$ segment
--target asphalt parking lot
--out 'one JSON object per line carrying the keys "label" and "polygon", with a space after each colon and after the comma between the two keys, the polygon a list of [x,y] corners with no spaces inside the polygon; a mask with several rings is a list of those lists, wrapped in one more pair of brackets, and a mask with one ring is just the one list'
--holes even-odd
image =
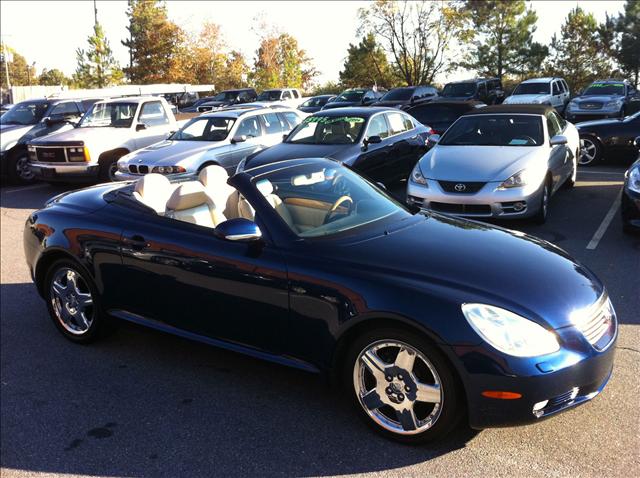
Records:
{"label": "asphalt parking lot", "polygon": [[22,228],[28,213],[65,188],[43,185],[1,188],[0,391],[2,476],[36,476],[58,474],[107,476],[333,476],[337,475],[402,476],[490,476],[494,477],[631,476],[640,466],[640,238],[622,234],[618,206],[624,167],[604,166],[580,171],[575,190],[561,190],[552,200],[548,223],[541,227],[519,222],[499,224],[554,242],[597,273],[607,286],[621,324],[613,377],[602,395],[587,404],[549,420],[527,427],[458,433],[438,448],[409,447],[389,442],[372,433],[322,380],[307,374],[127,324],[105,340],[89,347],[70,344],[55,330],[28,274],[22,251]]}

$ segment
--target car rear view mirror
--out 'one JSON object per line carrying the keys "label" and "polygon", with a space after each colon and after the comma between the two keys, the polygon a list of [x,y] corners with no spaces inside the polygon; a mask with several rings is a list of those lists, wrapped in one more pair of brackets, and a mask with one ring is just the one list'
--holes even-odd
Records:
{"label": "car rear view mirror", "polygon": [[550,140],[550,145],[553,146],[560,145],[564,145],[568,143],[568,140],[566,136],[562,135],[554,135]]}
{"label": "car rear view mirror", "polygon": [[253,242],[261,239],[262,235],[260,229],[256,223],[250,220],[243,218],[233,218],[218,224],[214,230],[214,235],[219,238],[230,241],[245,242]]}
{"label": "car rear view mirror", "polygon": [[374,135],[367,138],[366,139],[366,143],[369,144],[378,144],[382,142],[382,138],[381,137],[377,135]]}
{"label": "car rear view mirror", "polygon": [[237,135],[232,138],[231,143],[233,143],[233,144],[245,142],[247,140],[247,136],[245,135]]}
{"label": "car rear view mirror", "polygon": [[145,130],[147,129],[147,125],[143,123],[138,123],[136,126],[136,131],[140,131]]}
{"label": "car rear view mirror", "polygon": [[441,136],[438,134],[433,134],[429,136],[428,140],[430,143],[437,144],[440,140]]}

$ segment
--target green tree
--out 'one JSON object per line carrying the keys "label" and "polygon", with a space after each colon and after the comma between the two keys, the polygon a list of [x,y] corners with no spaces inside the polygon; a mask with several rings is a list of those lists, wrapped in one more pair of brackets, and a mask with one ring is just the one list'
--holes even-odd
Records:
{"label": "green tree", "polygon": [[73,79],[74,83],[81,88],[103,88],[109,86],[118,84],[122,82],[123,73],[118,64],[113,57],[111,48],[100,23],[95,23],[94,28],[94,34],[88,37],[89,48],[85,50],[78,48],[76,52],[77,60],[77,67]]}
{"label": "green tree", "polygon": [[634,85],[637,89],[640,79],[640,2],[633,0],[627,0],[624,7],[624,12],[619,15],[616,24],[616,30],[619,35],[618,46],[616,50],[616,57],[623,70],[632,77]]}
{"label": "green tree", "polygon": [[9,79],[11,86],[26,86],[30,84],[37,84],[36,72],[34,65],[29,65],[25,57],[18,53],[13,49],[3,44],[0,44],[0,53],[2,53],[2,61],[0,61],[0,72],[2,88],[7,88],[7,83],[5,61],[10,60],[8,61]]}
{"label": "green tree", "polygon": [[[537,19],[537,15],[531,8],[527,9],[524,0],[467,0],[466,9],[472,21],[476,33],[472,49],[462,65],[477,72],[482,75],[495,76],[502,79],[503,75],[510,73],[516,73],[521,74],[541,63],[540,57],[546,51],[542,45],[531,41]],[[526,61],[531,52],[535,55],[531,62]]]}
{"label": "green tree", "polygon": [[425,0],[411,1],[376,0],[366,7],[359,10],[359,34],[373,33],[390,59],[395,75],[407,85],[431,84],[438,73],[449,71],[455,66],[450,59],[448,53],[455,41],[468,39],[470,33],[467,27],[466,14],[459,1],[429,1]]}
{"label": "green tree", "polygon": [[310,60],[303,49],[299,48],[297,40],[292,36],[286,33],[275,34],[271,33],[262,38],[254,61],[254,69],[249,76],[257,89],[266,89],[279,87],[306,88],[317,74],[315,70],[310,64]]}
{"label": "green tree", "polygon": [[343,85],[336,82],[328,81],[323,84],[319,85],[312,89],[310,95],[312,96],[328,94],[332,94],[336,95],[340,93],[344,89]]}
{"label": "green tree", "polygon": [[65,76],[63,72],[55,68],[50,70],[44,69],[38,78],[39,85],[48,85],[53,86],[62,85],[66,85],[70,84],[71,80]]}
{"label": "green tree", "polygon": [[129,49],[130,62],[128,67],[123,69],[130,82],[137,84],[168,83],[175,81],[184,75],[184,60],[186,39],[183,30],[168,19],[165,3],[155,0],[129,0],[127,9],[129,38],[121,42]]}
{"label": "green tree", "polygon": [[546,64],[546,68],[550,73],[562,76],[566,79],[573,91],[577,91],[583,88],[589,83],[599,77],[609,77],[610,67],[599,34],[599,26],[593,14],[587,13],[577,5],[568,15],[561,29],[560,36],[554,35],[550,47],[551,53]]}
{"label": "green tree", "polygon": [[344,63],[343,69],[340,73],[340,82],[346,87],[351,87],[367,86],[375,84],[387,88],[391,87],[394,83],[393,74],[389,64],[385,53],[377,43],[373,34],[369,33],[356,45],[350,43],[347,54],[347,58]]}

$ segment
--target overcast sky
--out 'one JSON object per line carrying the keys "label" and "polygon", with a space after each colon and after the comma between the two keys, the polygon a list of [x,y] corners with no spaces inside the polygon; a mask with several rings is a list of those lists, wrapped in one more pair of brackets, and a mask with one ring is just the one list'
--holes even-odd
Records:
{"label": "overcast sky", "polygon": [[[302,48],[306,50],[321,74],[317,81],[337,80],[345,58],[348,45],[356,42],[357,10],[368,3],[360,1],[342,2],[309,1],[287,2],[233,2],[167,1],[169,17],[190,33],[197,32],[204,21],[208,20],[220,24],[226,40],[231,47],[241,50],[251,62],[258,45],[258,35],[252,31],[253,19],[262,13],[265,19],[297,38]],[[57,68],[69,75],[74,72],[76,65],[75,49],[79,47],[86,48],[86,38],[92,33],[93,17],[93,2],[89,0],[77,1],[25,1],[1,0],[0,5],[0,31],[3,41],[14,48],[31,62],[35,61],[37,70]],[[538,16],[535,41],[548,43],[554,33],[558,33],[567,13],[579,3],[582,8],[594,14],[598,21],[603,21],[606,13],[616,15],[623,9],[624,1],[575,1],[530,1]],[[119,41],[127,37],[126,1],[97,1],[98,17],[104,28],[116,58],[124,66],[128,61],[128,51]],[[453,76],[465,74],[460,72]]]}

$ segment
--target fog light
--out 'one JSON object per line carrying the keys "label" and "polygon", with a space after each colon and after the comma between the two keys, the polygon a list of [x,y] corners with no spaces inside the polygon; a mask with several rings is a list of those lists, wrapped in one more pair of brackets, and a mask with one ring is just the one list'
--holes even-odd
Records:
{"label": "fog light", "polygon": [[539,417],[543,415],[543,411],[542,411],[547,405],[548,404],[548,400],[544,400],[540,402],[535,403],[533,407],[533,414],[537,417]]}
{"label": "fog light", "polygon": [[513,206],[514,210],[518,212],[523,210],[525,207],[525,203],[523,202],[515,202]]}

